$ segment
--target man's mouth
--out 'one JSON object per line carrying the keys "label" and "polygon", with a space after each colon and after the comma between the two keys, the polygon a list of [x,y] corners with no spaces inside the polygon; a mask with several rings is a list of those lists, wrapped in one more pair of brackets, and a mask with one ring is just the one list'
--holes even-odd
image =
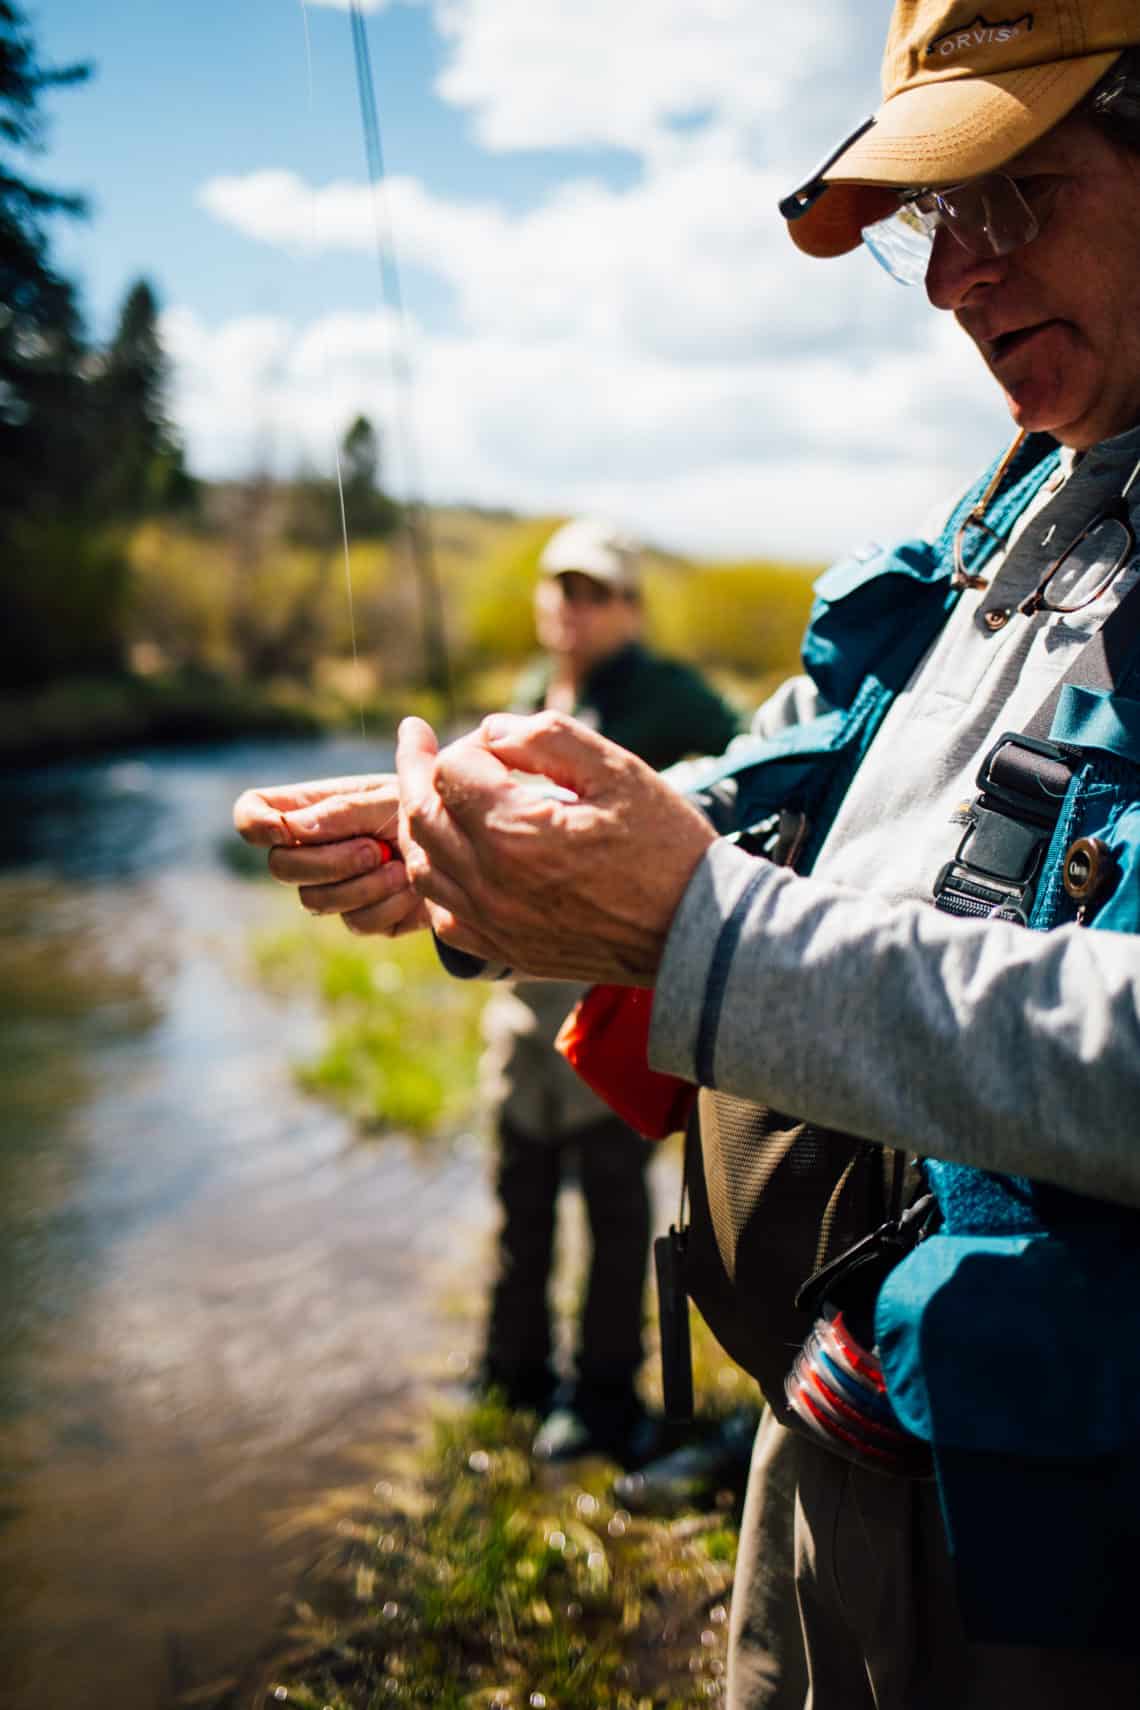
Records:
{"label": "man's mouth", "polygon": [[1053,319],[1005,331],[991,338],[981,340],[981,346],[984,356],[991,367],[999,367],[1010,357],[1019,352],[1046,329],[1057,324]]}

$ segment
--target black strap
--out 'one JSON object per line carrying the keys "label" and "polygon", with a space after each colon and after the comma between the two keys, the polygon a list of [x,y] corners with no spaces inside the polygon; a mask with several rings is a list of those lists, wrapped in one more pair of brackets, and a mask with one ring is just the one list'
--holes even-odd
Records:
{"label": "black strap", "polygon": [[1118,686],[1140,639],[1140,581],[1138,580],[1080,651],[1067,672],[1053,688],[1023,730],[1025,736],[1041,741],[1048,739],[1054,716],[1064,688],[1071,685],[1110,693]]}

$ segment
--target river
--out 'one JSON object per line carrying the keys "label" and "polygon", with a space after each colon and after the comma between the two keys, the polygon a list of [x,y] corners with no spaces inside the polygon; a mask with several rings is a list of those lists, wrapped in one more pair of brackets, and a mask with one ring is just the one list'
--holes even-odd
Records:
{"label": "river", "polygon": [[340,743],[145,753],[4,779],[6,834],[0,854],[0,1313],[0,1447],[4,1475],[0,1537],[0,1701],[5,1705],[152,1710],[248,1661],[263,1645],[310,1546],[274,1531],[279,1516],[349,1474],[348,1450],[394,1431],[435,1370],[462,1369],[475,1327],[448,1314],[446,1291],[483,1259],[492,1212],[479,1147],[470,1135],[418,1147],[397,1137],[359,1143],[344,1120],[296,1091],[289,1061],[315,1047],[322,1020],[303,993],[287,1001],[259,990],[246,960],[251,931],[281,906],[275,888],[243,877],[228,860],[231,799],[248,783],[376,768],[388,759],[373,746]]}

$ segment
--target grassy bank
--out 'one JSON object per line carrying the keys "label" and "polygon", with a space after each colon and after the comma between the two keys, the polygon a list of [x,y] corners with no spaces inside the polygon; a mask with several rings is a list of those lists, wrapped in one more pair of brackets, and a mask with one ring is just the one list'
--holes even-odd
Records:
{"label": "grassy bank", "polygon": [[738,1528],[728,1492],[723,1505],[665,1520],[637,1518],[613,1502],[613,1467],[597,1460],[565,1469],[537,1469],[526,1450],[534,1420],[485,1404],[436,1422],[425,1444],[374,1466],[375,1480],[368,1503],[352,1492],[332,1493],[318,1508],[295,1516],[292,1525],[324,1536],[323,1546],[298,1595],[280,1640],[251,1678],[193,1698],[221,1709],[372,1710],[389,1703],[425,1710],[674,1710],[723,1698],[726,1622]]}
{"label": "grassy bank", "polygon": [[25,693],[0,696],[0,766],[22,766],[146,746],[183,746],[253,736],[281,737],[318,735],[327,726],[319,708],[281,688],[258,690],[191,671],[150,677],[128,674],[66,679]]}
{"label": "grassy bank", "polygon": [[[537,1465],[528,1454],[536,1420],[486,1401],[408,1420],[408,1440],[367,1455],[368,1484],[336,1492],[290,1519],[289,1527],[315,1540],[315,1561],[296,1592],[288,1620],[268,1654],[247,1677],[197,1693],[186,1702],[229,1710],[373,1710],[389,1703],[433,1710],[673,1710],[722,1699],[739,1488],[725,1489],[703,1510],[691,1508],[663,1520],[632,1515],[613,1498],[614,1465],[595,1458],[561,1468]],[[258,938],[254,951],[262,978],[282,990],[317,990],[329,1016],[328,1040],[317,1058],[296,1068],[304,1084],[352,1112],[363,1127],[430,1134],[470,1120],[474,1098],[479,1015],[487,990],[446,979],[422,935],[394,943],[354,940],[336,923],[282,915],[284,923]],[[694,1358],[697,1402],[706,1423],[755,1401],[754,1385],[724,1357],[694,1314]],[[651,1323],[644,1383],[649,1404],[660,1406],[655,1323]],[[467,1292],[455,1311],[470,1312],[475,1297]]]}
{"label": "grassy bank", "polygon": [[339,920],[302,918],[293,902],[282,923],[255,938],[252,952],[265,984],[285,993],[302,987],[318,993],[328,1019],[325,1043],[315,1058],[294,1065],[297,1078],[306,1089],[332,1101],[351,1115],[364,1132],[394,1129],[424,1137],[469,1119],[475,1105],[480,1018],[490,988],[451,979],[443,973],[431,939],[425,932],[394,941],[352,938]]}

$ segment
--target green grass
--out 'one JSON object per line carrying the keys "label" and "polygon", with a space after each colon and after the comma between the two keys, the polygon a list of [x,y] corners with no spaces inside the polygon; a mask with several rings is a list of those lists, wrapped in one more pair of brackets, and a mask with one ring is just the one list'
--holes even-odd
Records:
{"label": "green grass", "polygon": [[443,973],[429,935],[419,933],[397,941],[351,938],[339,920],[306,920],[258,936],[253,950],[263,980],[283,991],[300,987],[317,991],[328,1018],[328,1040],[316,1058],[295,1067],[301,1085],[343,1108],[366,1130],[400,1129],[420,1136],[463,1121],[474,1107],[480,1046],[480,1018],[489,988],[455,981]]}
{"label": "green grass", "polygon": [[303,1710],[372,1710],[389,1704],[453,1710],[669,1710],[721,1699],[735,1526],[720,1513],[669,1521],[639,1519],[614,1506],[608,1494],[614,1468],[601,1461],[579,1463],[569,1472],[537,1469],[526,1451],[534,1420],[486,1402],[436,1422],[431,1442],[410,1463],[379,1470],[369,1509],[349,1519],[336,1502],[321,1517],[330,1539],[295,1608],[278,1656],[252,1690],[224,1701],[232,1705],[291,1705]]}
{"label": "green grass", "polygon": [[[535,1466],[528,1451],[536,1419],[483,1402],[422,1425],[418,1448],[387,1447],[370,1461],[370,1491],[335,1491],[291,1520],[294,1532],[318,1539],[317,1558],[299,1589],[289,1623],[255,1677],[192,1700],[222,1710],[375,1710],[392,1704],[435,1710],[678,1710],[723,1698],[727,1609],[738,1536],[731,1494],[717,1492],[711,1513],[688,1512],[673,1520],[634,1517],[613,1505],[614,1465],[594,1459],[562,1469]],[[318,1058],[297,1071],[306,1085],[340,1103],[367,1126],[429,1132],[468,1116],[474,1099],[480,1012],[488,992],[444,977],[426,935],[395,942],[352,939],[338,921],[296,920],[259,937],[255,951],[262,975],[272,986],[317,990],[329,1016],[329,1040]],[[756,1400],[755,1386],[722,1352],[693,1313],[694,1384],[704,1424]],[[660,1406],[655,1322],[648,1324],[644,1390],[649,1405]],[[465,1290],[463,1311],[473,1311],[476,1294]]]}

